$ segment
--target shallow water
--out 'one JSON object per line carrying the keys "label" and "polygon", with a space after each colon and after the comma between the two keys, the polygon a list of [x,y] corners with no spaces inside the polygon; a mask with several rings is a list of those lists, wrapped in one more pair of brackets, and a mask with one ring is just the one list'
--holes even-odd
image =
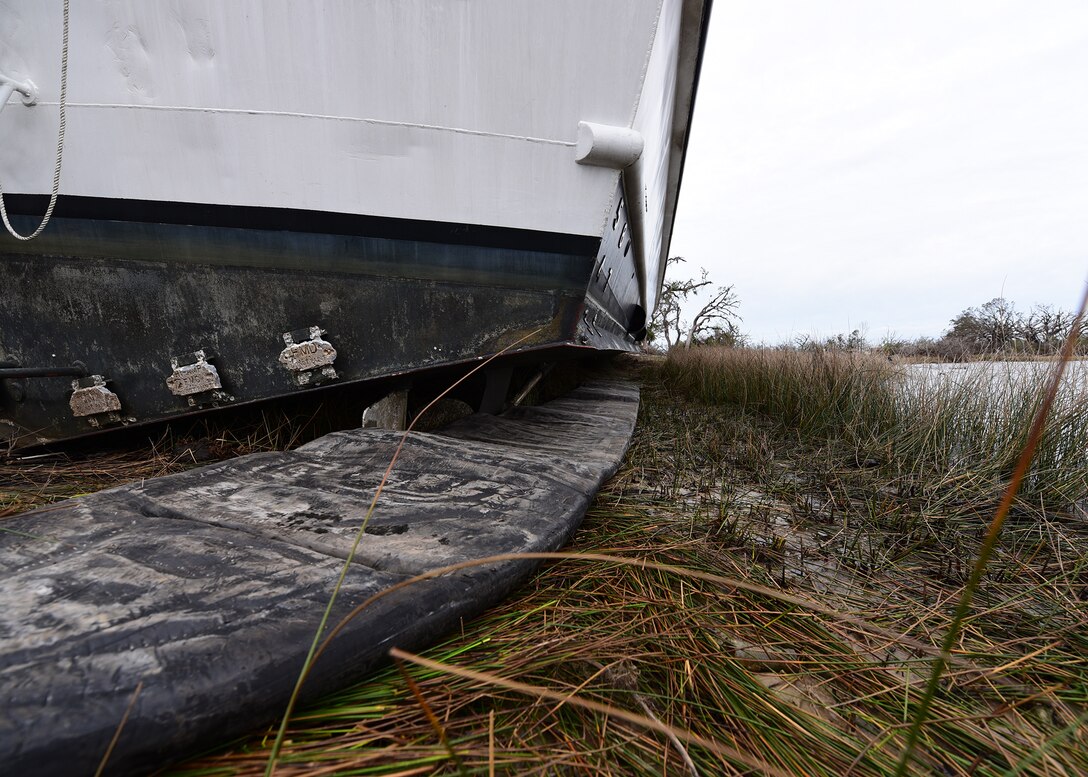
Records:
{"label": "shallow water", "polygon": [[[932,383],[943,381],[982,386],[984,381],[999,382],[1005,385],[1027,385],[1033,382],[1040,384],[1047,380],[1057,366],[1055,361],[978,361],[962,363],[919,363],[902,365],[901,369],[908,378],[919,378]],[[1088,361],[1080,360],[1067,364],[1063,377],[1063,387],[1070,386],[1083,391],[1088,390]]]}

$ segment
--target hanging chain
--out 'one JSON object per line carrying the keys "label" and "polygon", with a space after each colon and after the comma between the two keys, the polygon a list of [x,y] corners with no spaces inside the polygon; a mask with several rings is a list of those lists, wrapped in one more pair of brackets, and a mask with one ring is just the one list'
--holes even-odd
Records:
{"label": "hanging chain", "polygon": [[40,235],[47,225],[52,215],[58,198],[66,124],[66,100],[69,38],[69,0],[63,0],[63,35],[61,65],[61,80],[59,110],[59,129],[52,191],[48,207],[39,226],[30,235],[22,235],[15,230],[10,222],[5,205],[2,185],[0,185],[0,216],[8,232],[18,240],[28,241]]}

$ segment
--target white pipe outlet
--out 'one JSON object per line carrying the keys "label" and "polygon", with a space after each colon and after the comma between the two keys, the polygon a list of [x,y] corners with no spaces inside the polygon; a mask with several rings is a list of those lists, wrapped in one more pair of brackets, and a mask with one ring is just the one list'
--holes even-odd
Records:
{"label": "white pipe outlet", "polygon": [[0,73],[0,110],[1,112],[14,92],[20,92],[23,104],[29,106],[37,103],[38,92],[37,87],[30,81],[19,81]]}
{"label": "white pipe outlet", "polygon": [[580,164],[622,169],[629,167],[640,157],[643,150],[644,142],[641,134],[635,130],[625,127],[599,124],[581,121],[578,125],[576,148],[576,161]]}

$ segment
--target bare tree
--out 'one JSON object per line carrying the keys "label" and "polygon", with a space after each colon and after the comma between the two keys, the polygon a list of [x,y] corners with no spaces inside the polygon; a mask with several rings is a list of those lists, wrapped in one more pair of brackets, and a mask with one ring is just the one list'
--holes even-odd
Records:
{"label": "bare tree", "polygon": [[[724,321],[729,327],[734,327],[739,317],[736,311],[739,301],[731,286],[720,286],[714,295],[695,315],[688,330],[685,347],[690,348],[693,343],[705,339],[721,328]],[[703,273],[704,282],[706,277],[705,269]]]}
{"label": "bare tree", "polygon": [[1068,335],[1076,316],[1071,312],[1058,309],[1048,304],[1037,304],[1023,321],[1021,329],[1024,338],[1037,352],[1057,352]]}
{"label": "bare tree", "polygon": [[[683,318],[683,305],[690,299],[698,297],[700,290],[713,285],[708,278],[708,270],[702,269],[699,279],[665,279],[657,307],[652,317],[649,329],[651,339],[664,339],[668,348],[684,343],[686,347],[706,339],[721,338],[724,333],[732,333],[732,340],[740,339],[740,334],[736,330],[738,299],[730,286],[719,287],[716,293],[695,315],[690,323]],[[672,257],[667,260],[666,269],[685,262],[684,257]]]}

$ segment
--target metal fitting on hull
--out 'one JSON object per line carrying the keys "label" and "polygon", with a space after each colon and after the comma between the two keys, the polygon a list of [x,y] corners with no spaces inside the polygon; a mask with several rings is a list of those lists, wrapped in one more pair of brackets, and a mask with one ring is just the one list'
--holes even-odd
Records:
{"label": "metal fitting on hull", "polygon": [[643,137],[638,131],[625,127],[605,125],[582,121],[578,125],[576,148],[576,161],[580,164],[622,169],[627,168],[640,158],[644,147]]}
{"label": "metal fitting on hull", "polygon": [[279,356],[279,362],[294,374],[298,385],[303,386],[314,384],[327,380],[335,380],[338,376],[333,366],[337,353],[333,345],[322,337],[326,332],[318,326],[312,326],[307,330],[300,330],[282,334],[286,346]]}

